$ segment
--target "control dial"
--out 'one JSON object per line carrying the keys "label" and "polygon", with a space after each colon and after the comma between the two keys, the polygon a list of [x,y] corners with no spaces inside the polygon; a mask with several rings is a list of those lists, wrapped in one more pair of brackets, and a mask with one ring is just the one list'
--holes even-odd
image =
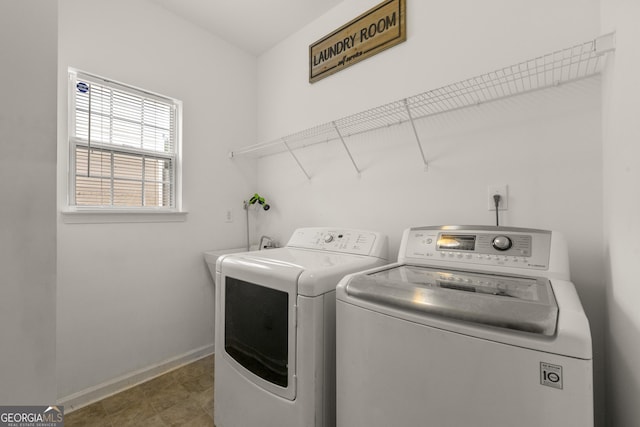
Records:
{"label": "control dial", "polygon": [[334,237],[333,235],[329,234],[325,236],[324,241],[325,243],[329,243],[333,241]]}
{"label": "control dial", "polygon": [[501,235],[495,237],[492,242],[492,246],[497,250],[501,251],[505,251],[511,248],[512,246],[512,242],[510,238],[506,236]]}

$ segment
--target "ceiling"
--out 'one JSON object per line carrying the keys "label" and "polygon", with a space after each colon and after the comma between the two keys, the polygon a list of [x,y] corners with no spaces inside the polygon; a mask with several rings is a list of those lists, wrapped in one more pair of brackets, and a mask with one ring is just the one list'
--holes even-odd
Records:
{"label": "ceiling", "polygon": [[276,44],[314,20],[343,0],[187,0],[150,0],[190,22],[191,22],[237,46],[251,53],[258,55],[268,50]]}

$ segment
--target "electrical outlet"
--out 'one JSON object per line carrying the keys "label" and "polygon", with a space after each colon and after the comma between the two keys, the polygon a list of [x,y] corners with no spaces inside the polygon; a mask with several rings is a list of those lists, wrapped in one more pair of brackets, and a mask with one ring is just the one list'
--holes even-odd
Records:
{"label": "electrical outlet", "polygon": [[488,210],[495,211],[495,202],[493,196],[497,194],[501,196],[498,207],[498,211],[508,210],[508,187],[505,183],[501,185],[488,185]]}
{"label": "electrical outlet", "polygon": [[233,213],[232,209],[227,209],[225,212],[225,222],[229,223],[233,222]]}

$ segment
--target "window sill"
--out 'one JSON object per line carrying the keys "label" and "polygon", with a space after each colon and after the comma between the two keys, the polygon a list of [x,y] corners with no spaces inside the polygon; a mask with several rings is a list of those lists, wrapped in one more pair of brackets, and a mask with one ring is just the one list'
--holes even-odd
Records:
{"label": "window sill", "polygon": [[62,220],[64,224],[90,224],[113,223],[156,223],[179,222],[185,222],[188,212],[182,211],[145,211],[123,210],[81,209],[83,210],[67,210],[61,212]]}

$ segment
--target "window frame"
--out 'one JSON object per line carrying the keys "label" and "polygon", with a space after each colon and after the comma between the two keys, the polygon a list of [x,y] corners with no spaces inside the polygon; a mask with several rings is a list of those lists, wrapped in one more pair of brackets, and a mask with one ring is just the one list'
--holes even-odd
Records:
{"label": "window frame", "polygon": [[[165,96],[143,89],[72,68],[68,68],[68,117],[67,150],[68,156],[66,209],[62,212],[65,222],[79,223],[88,222],[149,222],[184,221],[186,213],[182,207],[182,102],[176,99]],[[173,171],[170,184],[173,191],[173,206],[106,206],[97,205],[85,206],[76,204],[76,148],[81,147],[89,148],[89,141],[85,141],[76,136],[76,81],[86,80],[118,90],[138,92],[154,100],[164,103],[170,103],[175,110],[175,136],[174,149],[172,153],[154,152],[147,150],[130,147],[94,142],[90,142],[90,147],[112,153],[140,156],[140,159],[147,158],[156,158],[170,160],[173,166]],[[111,180],[115,179],[112,171]]]}

